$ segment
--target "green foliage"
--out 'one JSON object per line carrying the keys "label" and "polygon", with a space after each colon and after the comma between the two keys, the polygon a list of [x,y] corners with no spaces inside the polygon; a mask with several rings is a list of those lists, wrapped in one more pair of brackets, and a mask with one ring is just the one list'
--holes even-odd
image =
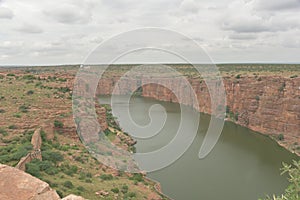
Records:
{"label": "green foliage", "polygon": [[100,175],[100,178],[103,180],[112,180],[113,178],[114,177],[110,174],[104,174]]}
{"label": "green foliage", "polygon": [[5,113],[5,110],[4,109],[0,109],[0,113]]}
{"label": "green foliage", "polygon": [[119,193],[119,188],[113,188],[110,190],[114,193]]}
{"label": "green foliage", "polygon": [[10,77],[15,76],[15,74],[9,73],[8,72],[7,76],[12,76]]}
{"label": "green foliage", "polygon": [[38,179],[41,175],[40,170],[38,164],[34,162],[29,162],[31,163],[26,163],[26,169],[25,171],[33,176],[38,177]]}
{"label": "green foliage", "polygon": [[295,78],[299,76],[297,75],[294,75],[290,76],[290,78]]}
{"label": "green foliage", "polygon": [[121,192],[125,194],[126,193],[128,192],[128,188],[129,189],[127,185],[123,185],[121,189]]}
{"label": "green foliage", "polygon": [[132,177],[128,178],[131,180],[137,181],[138,182],[142,182],[143,180],[143,175],[139,173],[134,173]]}
{"label": "green foliage", "polygon": [[34,91],[32,90],[28,90],[30,91],[26,91],[28,92],[25,94],[30,95],[34,94]]}
{"label": "green foliage", "polygon": [[282,84],[279,89],[280,92],[283,92],[285,88],[286,85],[285,82],[283,83]]}
{"label": "green foliage", "polygon": [[15,113],[14,112],[13,117],[20,118],[21,118],[21,114],[19,113]]}
{"label": "green foliage", "polygon": [[288,187],[285,190],[284,194],[280,195],[282,196],[277,196],[277,197],[274,195],[271,197],[268,196],[265,200],[299,200],[300,198],[300,160],[296,161],[294,160],[292,165],[289,165],[285,163],[283,163],[282,173],[280,174],[286,174],[286,172],[289,176],[288,180],[290,183]]}
{"label": "green foliage", "polygon": [[67,87],[61,87],[57,89],[59,92],[66,93],[72,91]]}
{"label": "green foliage", "polygon": [[0,134],[4,135],[2,136],[7,136],[8,135],[7,131],[3,128],[0,128]]}
{"label": "green foliage", "polygon": [[239,115],[239,113],[237,111],[234,116],[235,121],[238,121]]}
{"label": "green foliage", "polygon": [[136,193],[134,192],[128,192],[128,193],[124,195],[125,200],[127,198],[132,198],[136,197]]}
{"label": "green foliage", "polygon": [[29,108],[29,106],[24,104],[20,106],[19,105],[19,110],[20,112],[27,113]]}
{"label": "green foliage", "polygon": [[256,101],[259,101],[260,99],[260,97],[259,96],[255,96]]}
{"label": "green foliage", "polygon": [[70,189],[74,188],[74,186],[72,182],[70,181],[65,181],[63,184],[63,186]]}
{"label": "green foliage", "polygon": [[279,134],[277,138],[279,141],[283,141],[284,139],[284,135],[283,134]]}
{"label": "green foliage", "polygon": [[62,154],[59,152],[48,150],[44,151],[42,151],[42,154],[43,160],[47,160],[52,162],[56,164],[57,163],[63,161],[63,159],[64,159]]}
{"label": "green foliage", "polygon": [[7,128],[12,129],[17,129],[17,126],[15,125],[9,125],[9,127]]}
{"label": "green foliage", "polygon": [[29,74],[28,75],[24,75],[22,78],[25,80],[34,80],[37,78],[33,75]]}
{"label": "green foliage", "polygon": [[240,79],[241,78],[241,74],[237,74],[235,77],[236,79]]}
{"label": "green foliage", "polygon": [[56,120],[54,122],[54,127],[57,128],[63,128],[64,125],[63,122]]}

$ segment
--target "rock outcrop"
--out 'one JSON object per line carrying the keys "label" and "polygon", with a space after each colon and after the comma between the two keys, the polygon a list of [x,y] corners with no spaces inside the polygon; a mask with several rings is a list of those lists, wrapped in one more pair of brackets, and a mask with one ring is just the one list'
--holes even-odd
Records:
{"label": "rock outcrop", "polygon": [[42,139],[40,133],[41,129],[39,127],[38,130],[37,128],[32,136],[31,143],[33,147],[33,150],[24,157],[22,157],[16,166],[16,168],[21,170],[24,171],[26,170],[26,163],[28,163],[32,161],[33,159],[37,159],[42,160],[41,147],[42,143]]}
{"label": "rock outcrop", "polygon": [[48,184],[22,171],[15,168],[0,164],[0,199],[7,200],[45,200],[58,200],[60,199],[57,193],[53,190],[52,190]]}

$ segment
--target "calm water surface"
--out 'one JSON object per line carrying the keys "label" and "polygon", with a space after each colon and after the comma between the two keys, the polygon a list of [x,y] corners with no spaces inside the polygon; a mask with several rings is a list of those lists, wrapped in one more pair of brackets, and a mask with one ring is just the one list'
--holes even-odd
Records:
{"label": "calm water surface", "polygon": [[[176,200],[254,200],[269,194],[279,194],[283,192],[288,183],[285,176],[280,176],[281,163],[299,159],[298,157],[279,146],[273,141],[267,137],[243,127],[234,124],[230,122],[226,122],[221,136],[217,144],[211,153],[205,158],[201,160],[198,157],[199,150],[206,132],[210,119],[209,115],[201,114],[197,136],[188,150],[175,162],[171,165],[158,171],[148,173],[149,177],[160,182],[164,193],[170,197]],[[130,102],[130,113],[132,118],[137,124],[144,125],[148,124],[150,120],[148,113],[149,108],[155,104],[159,104],[163,106],[167,113],[167,120],[163,128],[159,134],[149,139],[137,139],[136,147],[138,152],[147,152],[159,149],[168,143],[175,136],[180,120],[180,108],[179,104],[158,101],[153,99],[141,97],[133,97]],[[154,118],[163,119],[163,109],[155,109],[152,113]],[[122,116],[118,116],[121,126],[124,131],[130,130],[131,123],[122,124]],[[125,112],[128,105],[117,102],[115,107],[120,111]],[[110,103],[110,97],[100,97],[100,103]],[[189,113],[192,121],[195,111],[187,107],[183,106]],[[186,135],[191,134],[187,128]],[[121,95],[116,101],[123,98]]]}

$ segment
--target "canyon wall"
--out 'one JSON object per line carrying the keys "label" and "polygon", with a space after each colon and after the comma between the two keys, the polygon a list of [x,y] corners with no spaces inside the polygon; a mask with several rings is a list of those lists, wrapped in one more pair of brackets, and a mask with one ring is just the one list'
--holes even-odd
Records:
{"label": "canyon wall", "polygon": [[[226,92],[227,115],[236,123],[262,133],[270,135],[284,134],[285,141],[300,142],[300,78],[285,78],[277,76],[261,76],[259,77],[241,77],[237,78],[231,77],[224,77],[223,81]],[[164,101],[176,102],[191,106],[201,112],[211,114],[211,106],[210,95],[206,83],[198,78],[189,78],[188,80],[192,86],[198,100],[199,108],[192,99],[193,91],[188,90],[182,80],[175,78],[170,78],[160,79],[160,83],[154,84],[155,83],[148,84],[147,78],[122,78],[122,82],[118,76],[103,78],[99,81],[97,92],[98,95],[107,95],[112,94],[113,90],[117,94],[129,94],[142,85],[141,95],[145,97],[149,97]],[[160,85],[161,82],[171,89],[168,89]],[[175,96],[171,91],[175,91],[180,97]]]}

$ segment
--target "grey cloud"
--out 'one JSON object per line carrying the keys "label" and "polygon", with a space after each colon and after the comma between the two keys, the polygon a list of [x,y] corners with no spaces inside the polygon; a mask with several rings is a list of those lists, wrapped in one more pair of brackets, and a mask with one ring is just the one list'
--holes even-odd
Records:
{"label": "grey cloud", "polygon": [[43,32],[42,28],[39,27],[39,26],[31,24],[25,23],[22,24],[22,25],[14,29],[17,31],[25,33],[36,34],[41,33]]}
{"label": "grey cloud", "polygon": [[12,19],[14,16],[13,12],[8,8],[4,7],[0,7],[0,19]]}
{"label": "grey cloud", "polygon": [[239,33],[234,33],[229,35],[229,39],[238,40],[252,40],[257,38],[257,35],[255,34]]}
{"label": "grey cloud", "polygon": [[88,23],[91,19],[91,14],[86,10],[76,6],[72,5],[60,5],[59,7],[48,9],[44,11],[44,13],[45,15],[50,17],[56,21],[65,24],[79,24]]}
{"label": "grey cloud", "polygon": [[256,5],[258,9],[273,10],[278,10],[295,9],[299,9],[300,7],[300,0],[259,0],[258,2],[257,0],[257,5]]}

